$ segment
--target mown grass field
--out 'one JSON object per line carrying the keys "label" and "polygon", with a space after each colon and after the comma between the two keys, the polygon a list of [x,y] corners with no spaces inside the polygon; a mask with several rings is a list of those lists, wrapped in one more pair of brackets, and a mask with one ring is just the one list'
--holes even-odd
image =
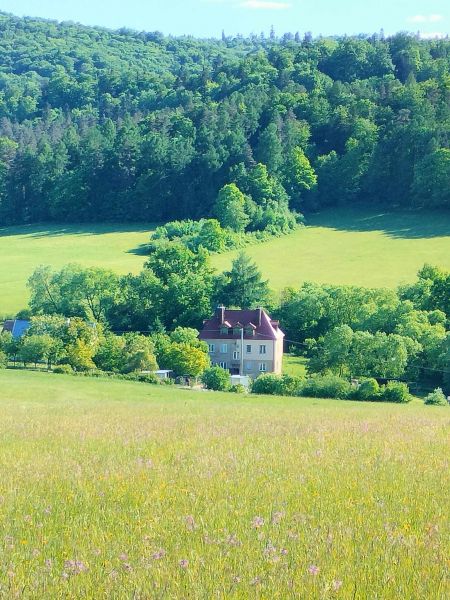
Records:
{"label": "mown grass field", "polygon": [[[322,283],[349,284],[379,287],[395,287],[401,283],[413,281],[418,270],[426,261],[450,269],[450,214],[441,212],[406,212],[382,213],[359,209],[352,210],[341,209],[308,216],[308,227],[290,235],[247,248],[246,252],[252,256],[275,291],[290,285],[299,286],[305,279]],[[152,224],[131,226],[108,225],[98,226],[81,225],[47,226],[35,226],[0,229],[0,315],[12,315],[26,306],[28,295],[25,282],[37,265],[46,264],[61,267],[70,262],[77,262],[86,266],[100,266],[113,269],[120,273],[139,272],[146,258],[138,250],[149,240]],[[228,269],[236,253],[213,256],[213,264],[218,270]]]}
{"label": "mown grass field", "polygon": [[[324,283],[396,288],[399,284],[414,281],[417,272],[426,262],[450,269],[450,212],[377,212],[361,209],[334,209],[307,217],[308,228],[297,231],[290,235],[247,248],[246,252],[254,259],[275,290],[280,290],[287,286],[299,286],[305,281]],[[236,251],[214,257],[214,265],[221,270],[228,269]]]}
{"label": "mown grass field", "polygon": [[46,264],[60,268],[72,261],[86,266],[99,266],[112,269],[120,273],[137,272],[142,268],[145,256],[139,254],[139,247],[149,241],[152,224],[131,226],[109,225],[91,225],[33,226],[0,228],[0,315],[14,314],[26,306],[28,297],[26,282],[37,265]]}
{"label": "mown grass field", "polygon": [[27,372],[0,371],[0,598],[208,599],[212,598],[323,599],[448,599],[449,490],[450,413],[447,408],[428,408],[417,402],[403,406],[286,398],[243,397],[230,394],[194,392],[116,381],[87,379]]}

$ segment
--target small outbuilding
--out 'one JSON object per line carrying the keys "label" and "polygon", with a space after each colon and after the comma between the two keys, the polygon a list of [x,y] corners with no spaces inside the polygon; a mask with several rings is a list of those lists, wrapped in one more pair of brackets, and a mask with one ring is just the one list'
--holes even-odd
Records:
{"label": "small outbuilding", "polygon": [[4,322],[2,332],[10,332],[14,339],[19,339],[24,335],[31,325],[31,322],[27,320],[14,319],[12,320],[7,320]]}

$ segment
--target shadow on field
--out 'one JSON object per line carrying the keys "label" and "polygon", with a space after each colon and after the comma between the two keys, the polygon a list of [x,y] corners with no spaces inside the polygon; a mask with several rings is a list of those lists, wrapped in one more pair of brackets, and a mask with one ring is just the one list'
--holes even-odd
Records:
{"label": "shadow on field", "polygon": [[437,211],[376,211],[365,208],[357,209],[340,209],[328,210],[319,213],[307,215],[306,220],[308,225],[330,228],[337,230],[359,232],[381,231],[386,235],[393,238],[416,239],[450,236],[450,211],[441,210]]}
{"label": "shadow on field", "polygon": [[132,223],[126,224],[120,223],[112,223],[108,224],[65,224],[61,225],[55,224],[38,224],[4,227],[0,227],[0,237],[19,236],[28,236],[37,239],[41,238],[56,237],[67,235],[74,235],[87,236],[108,234],[121,233],[139,233],[150,232],[155,229],[156,225],[149,223]]}

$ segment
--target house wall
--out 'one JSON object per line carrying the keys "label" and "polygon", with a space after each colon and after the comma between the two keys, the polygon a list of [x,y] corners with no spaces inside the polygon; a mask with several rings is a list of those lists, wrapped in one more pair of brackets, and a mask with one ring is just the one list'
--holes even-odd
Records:
{"label": "house wall", "polygon": [[[244,375],[249,375],[256,377],[264,372],[271,373],[276,372],[281,374],[283,346],[281,341],[281,359],[280,356],[280,349],[273,340],[262,341],[255,339],[244,339]],[[222,363],[226,363],[226,368],[232,370],[240,370],[241,358],[241,339],[211,339],[206,341],[210,347],[210,357],[213,365]],[[226,352],[221,351],[226,343],[227,348]],[[251,351],[247,353],[247,346],[251,346]],[[261,346],[265,346],[265,353],[261,351]],[[238,352],[235,359],[233,355],[233,352]],[[265,367],[265,370],[261,370],[262,363]]]}

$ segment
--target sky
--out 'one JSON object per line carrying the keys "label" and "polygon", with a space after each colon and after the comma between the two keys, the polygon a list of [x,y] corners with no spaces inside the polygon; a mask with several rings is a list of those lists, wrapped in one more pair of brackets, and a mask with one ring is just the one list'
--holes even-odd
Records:
{"label": "sky", "polygon": [[166,34],[179,35],[193,35],[197,37],[220,37],[222,30],[228,35],[269,32],[272,25],[279,36],[288,31],[295,33],[310,31],[315,35],[374,33],[383,28],[387,34],[408,30],[415,32],[420,31],[423,37],[443,36],[450,33],[450,0],[135,0],[0,0],[0,10],[22,16],[35,16],[59,20],[69,20],[89,25],[98,25],[114,29],[122,27],[148,31],[161,31]]}

